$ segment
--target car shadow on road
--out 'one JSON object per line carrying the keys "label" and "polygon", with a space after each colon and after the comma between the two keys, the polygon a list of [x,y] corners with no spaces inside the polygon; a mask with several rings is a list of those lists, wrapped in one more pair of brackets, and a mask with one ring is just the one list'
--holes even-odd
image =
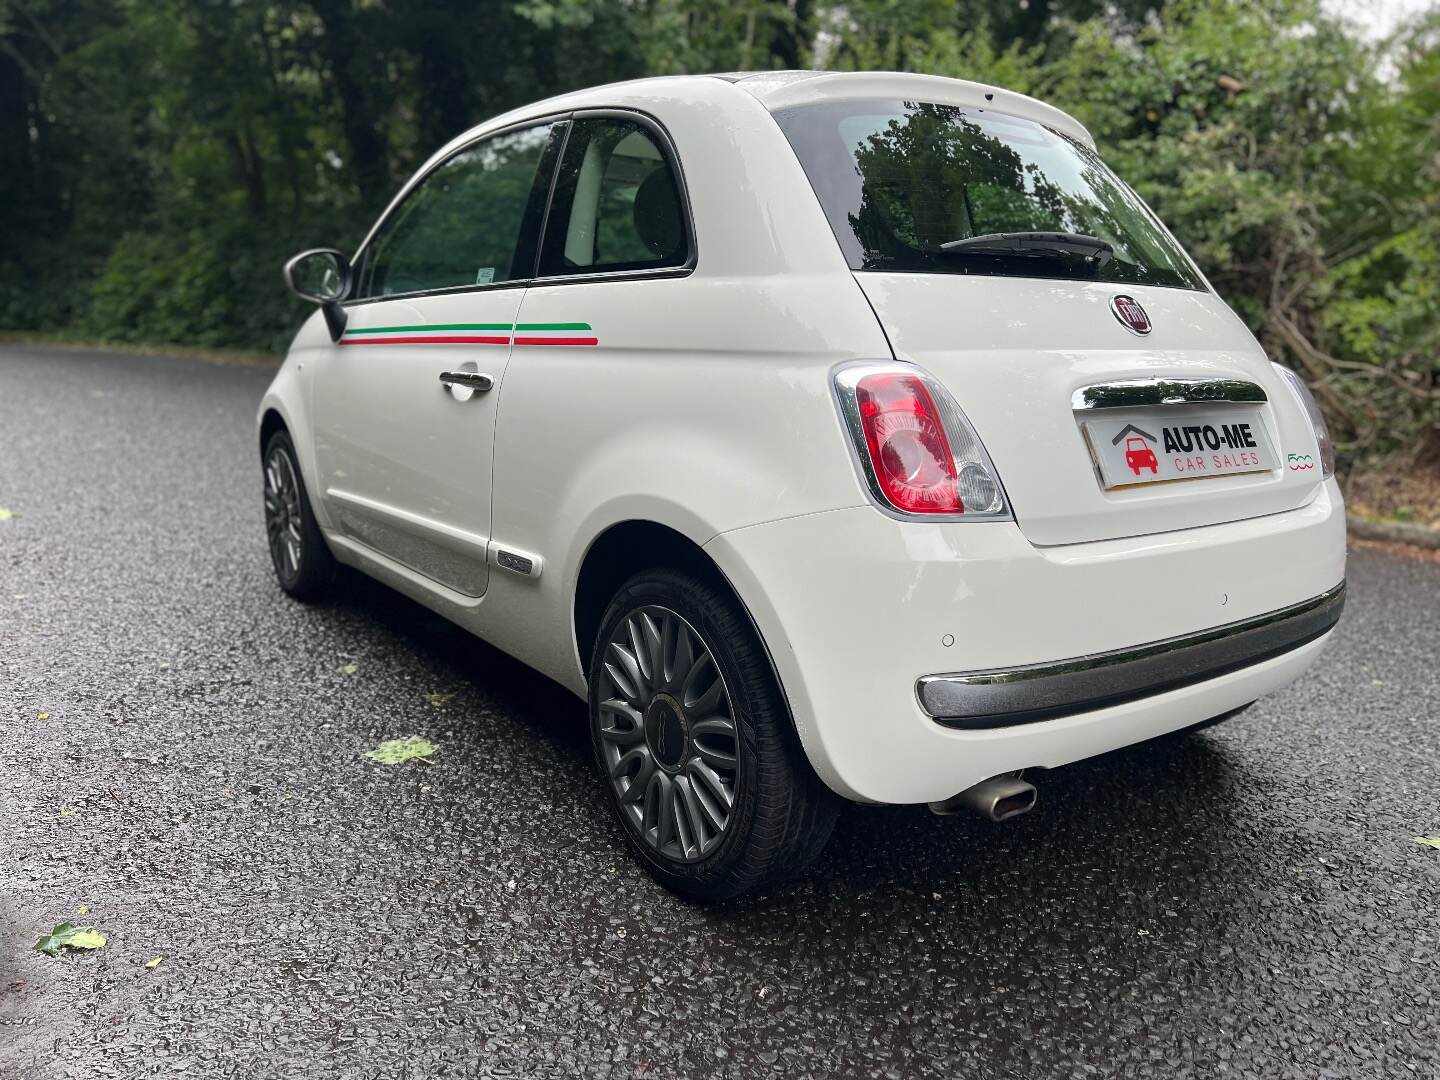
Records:
{"label": "car shadow on road", "polygon": [[[1030,773],[1041,795],[1035,812],[1000,826],[967,815],[939,818],[923,807],[845,806],[824,857],[804,878],[708,911],[707,918],[743,926],[795,907],[813,908],[817,900],[900,895],[928,898],[961,888],[972,904],[967,917],[988,918],[1010,911],[1011,906],[1045,900],[1090,908],[1096,888],[1125,894],[1128,902],[1177,894],[1203,879],[1218,889],[1229,875],[1215,872],[1235,834],[1246,830],[1238,804],[1253,787],[1223,741],[1208,733],[1163,738],[1058,769]],[[585,767],[556,777],[556,784],[588,783],[590,790],[575,793],[577,802],[595,801],[598,810],[602,792],[590,766],[591,749],[584,703],[563,687],[391,589],[359,575],[351,575],[338,606],[371,621],[421,661],[440,668],[503,715],[516,732]],[[617,827],[613,833],[617,855],[624,844]]]}
{"label": "car shadow on road", "polygon": [[590,746],[585,703],[564,687],[432,611],[387,586],[354,571],[343,569],[345,580],[335,605],[374,622],[377,626],[397,639],[397,644],[426,663],[444,669],[455,683],[467,685],[481,698],[533,736],[588,758]]}

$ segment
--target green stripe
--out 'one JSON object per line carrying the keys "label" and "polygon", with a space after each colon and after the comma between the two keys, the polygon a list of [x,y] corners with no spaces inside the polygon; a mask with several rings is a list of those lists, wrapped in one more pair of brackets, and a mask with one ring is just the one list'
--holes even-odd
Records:
{"label": "green stripe", "polygon": [[408,333],[434,331],[455,331],[466,330],[489,331],[503,331],[508,333],[511,329],[511,323],[486,323],[484,324],[431,324],[416,326],[401,326],[355,329],[347,330],[346,335],[393,333]]}
{"label": "green stripe", "polygon": [[591,324],[580,322],[574,323],[551,323],[529,324],[516,324],[515,331],[527,331],[546,330],[587,331],[591,330]]}

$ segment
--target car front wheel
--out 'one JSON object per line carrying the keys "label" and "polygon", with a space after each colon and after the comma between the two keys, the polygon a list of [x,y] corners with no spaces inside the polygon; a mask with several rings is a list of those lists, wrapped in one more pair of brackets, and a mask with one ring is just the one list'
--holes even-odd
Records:
{"label": "car front wheel", "polygon": [[674,891],[698,900],[722,900],[801,871],[820,853],[833,827],[839,800],[816,778],[798,745],[778,683],[752,624],[730,595],[700,577],[669,569],[642,572],[622,586],[604,615],[589,669],[590,722],[594,749],[614,809],[635,853],[657,879]]}
{"label": "car front wheel", "polygon": [[268,440],[262,457],[264,506],[267,539],[273,567],[281,588],[292,597],[307,602],[323,598],[329,591],[336,573],[336,563],[314,518],[292,441],[285,431],[277,431]]}

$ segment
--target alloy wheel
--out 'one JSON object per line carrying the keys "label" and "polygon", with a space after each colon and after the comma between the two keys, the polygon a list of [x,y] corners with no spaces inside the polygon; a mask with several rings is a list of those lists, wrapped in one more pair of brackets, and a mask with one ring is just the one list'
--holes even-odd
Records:
{"label": "alloy wheel", "polygon": [[736,799],[739,741],[730,696],[713,654],[694,627],[673,610],[654,605],[637,608],[619,622],[606,645],[599,677],[599,735],[607,774],[624,817],[651,850],[672,861],[695,862],[712,853],[729,827]]}
{"label": "alloy wheel", "polygon": [[302,522],[299,485],[292,459],[282,446],[276,446],[268,455],[264,468],[264,500],[267,534],[272,559],[277,570],[287,579],[292,579],[299,574],[302,546]]}

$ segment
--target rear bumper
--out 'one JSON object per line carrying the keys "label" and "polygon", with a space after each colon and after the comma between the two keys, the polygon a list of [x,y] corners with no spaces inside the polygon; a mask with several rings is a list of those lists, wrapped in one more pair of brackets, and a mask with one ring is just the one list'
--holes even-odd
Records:
{"label": "rear bumper", "polygon": [[1340,620],[1345,598],[1344,582],[1317,597],[1268,613],[1214,628],[1143,645],[1054,662],[983,671],[924,676],[916,684],[921,707],[938,722],[954,728],[977,729],[1032,723],[1073,713],[1107,707],[1206,681],[1285,654],[1326,634]]}
{"label": "rear bumper", "polygon": [[[1306,607],[1336,590],[1344,580],[1345,526],[1339,489],[1331,480],[1305,507],[1269,516],[1160,534],[1056,547],[1034,547],[1014,523],[921,523],[891,519],[866,506],[776,521],[718,535],[706,547],[749,609],[773,660],[808,758],[826,784],[848,798],[881,803],[936,802],[997,773],[1024,768],[1058,766],[1210,719],[1298,679],[1319,654],[1339,604],[1338,597]],[[936,672],[973,676],[1040,671],[1036,679],[964,686],[934,684],[926,708],[917,689]],[[1010,712],[998,726],[951,726],[935,717],[982,717]],[[1092,675],[1066,666],[1099,657],[1114,660]],[[1194,650],[1170,650],[1151,662],[1149,649],[1187,640]],[[1264,620],[1297,606],[1291,618]]]}

